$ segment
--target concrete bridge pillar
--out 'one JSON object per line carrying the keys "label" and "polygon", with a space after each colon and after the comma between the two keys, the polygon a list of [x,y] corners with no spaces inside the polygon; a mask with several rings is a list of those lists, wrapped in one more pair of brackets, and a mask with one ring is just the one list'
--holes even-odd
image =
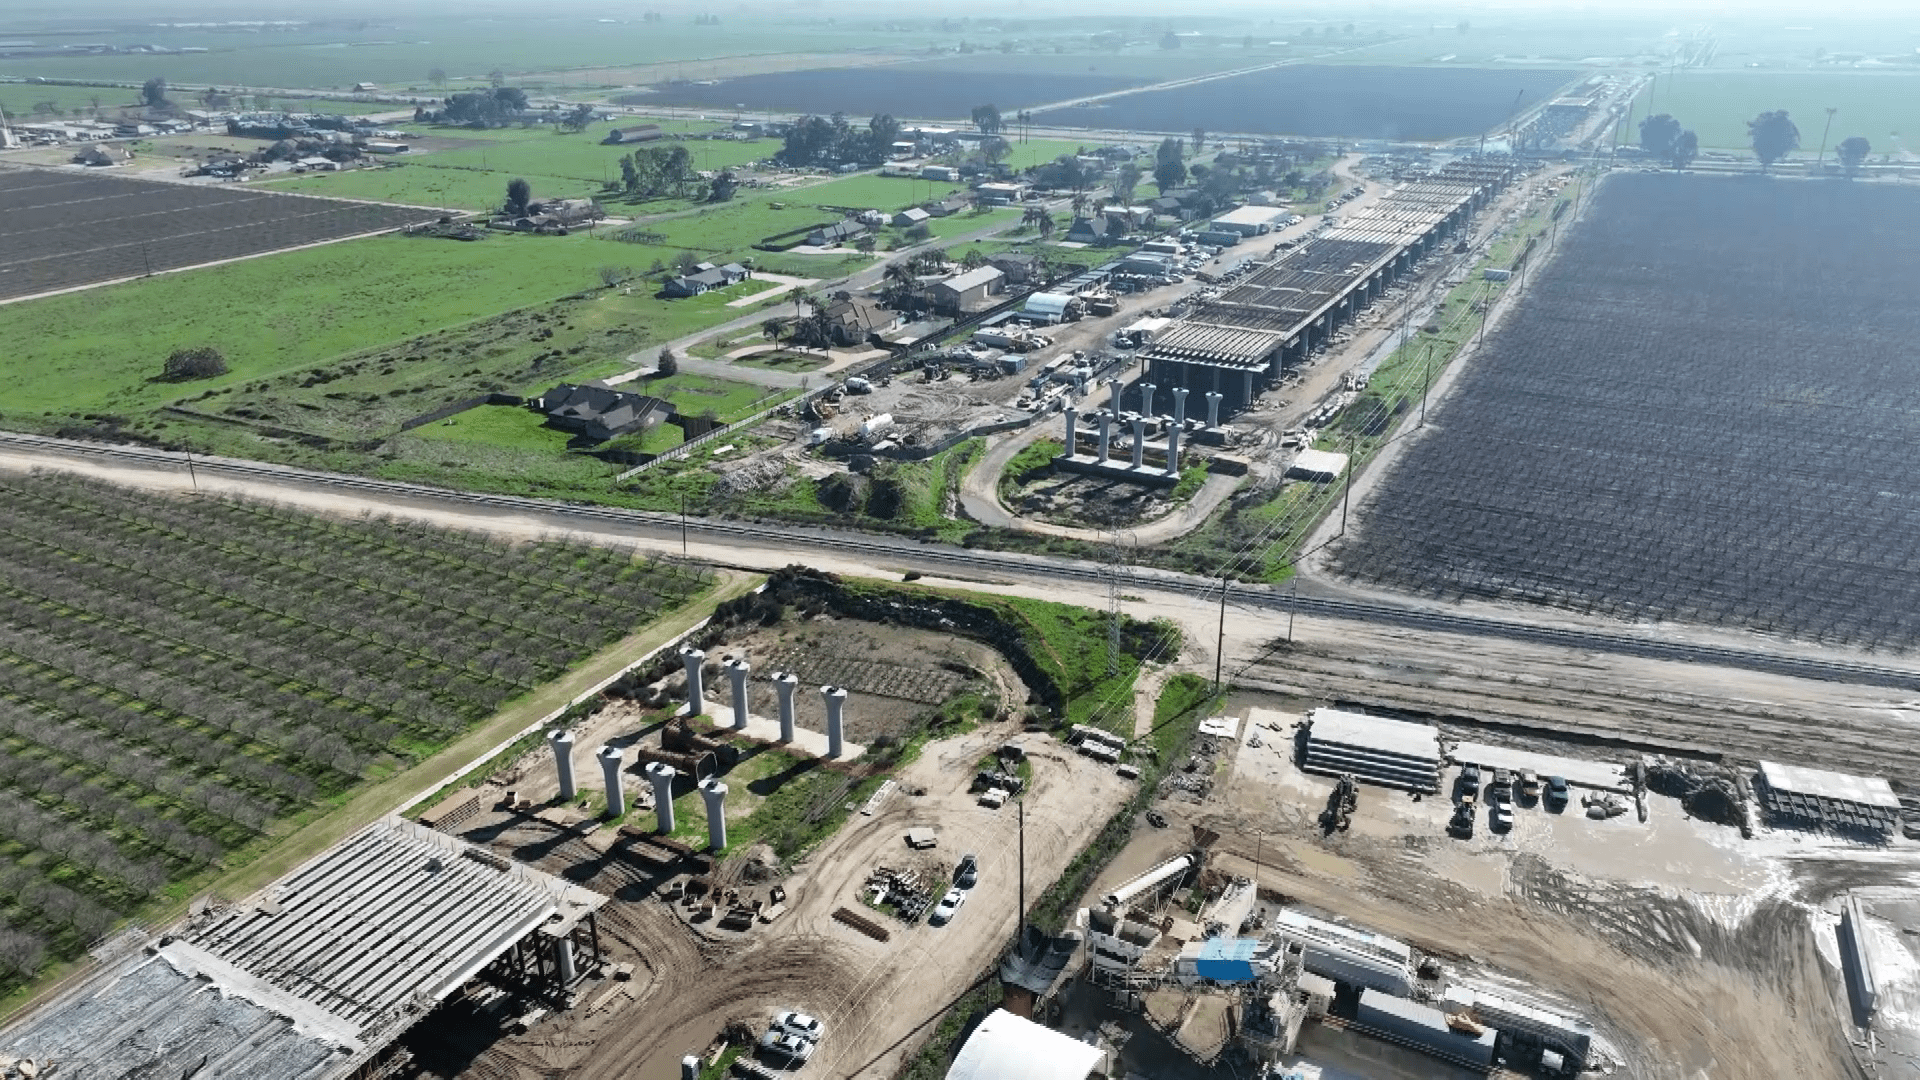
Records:
{"label": "concrete bridge pillar", "polygon": [[1156,388],[1153,383],[1143,381],[1141,385],[1142,415],[1150,417],[1154,415],[1154,393]]}
{"label": "concrete bridge pillar", "polygon": [[555,761],[559,797],[563,800],[572,800],[576,795],[576,790],[571,757],[574,744],[574,737],[570,731],[558,731],[549,734],[548,739]]}
{"label": "concrete bridge pillar", "polygon": [[779,704],[780,742],[791,743],[795,737],[795,716],[794,695],[799,679],[793,673],[775,673],[774,682]]}
{"label": "concrete bridge pillar", "polygon": [[820,691],[825,701],[827,711],[828,759],[838,759],[842,754],[844,737],[844,707],[848,695],[845,689],[832,686],[822,686]]}
{"label": "concrete bridge pillar", "polygon": [[743,659],[736,658],[728,660],[726,668],[731,684],[732,697],[733,729],[742,731],[748,726],[749,706],[748,678],[751,670],[750,665]]}
{"label": "concrete bridge pillar", "polygon": [[1205,396],[1207,404],[1207,425],[1210,429],[1219,427],[1219,410],[1223,395],[1210,390]]}
{"label": "concrete bridge pillar", "polygon": [[671,834],[676,826],[673,799],[673,785],[677,775],[676,770],[661,762],[649,762],[643,771],[653,787],[656,810],[658,831],[663,834]]}
{"label": "concrete bridge pillar", "polygon": [[621,750],[617,747],[609,745],[602,745],[596,755],[602,767],[607,803],[607,817],[616,818],[624,814],[626,810],[621,772]]}
{"label": "concrete bridge pillar", "polygon": [[1111,428],[1114,414],[1109,410],[1102,410],[1097,414],[1099,423],[1098,440],[1098,462],[1104,464],[1108,461],[1110,448]]}
{"label": "concrete bridge pillar", "polygon": [[699,789],[705,804],[710,848],[716,852],[724,850],[727,845],[727,831],[724,802],[728,789],[726,785],[715,778],[710,777],[699,784]]}
{"label": "concrete bridge pillar", "polygon": [[686,670],[687,684],[687,716],[702,716],[705,711],[702,668],[705,658],[704,651],[684,646],[679,653]]}
{"label": "concrete bridge pillar", "polygon": [[1077,449],[1077,430],[1078,412],[1077,408],[1070,407],[1065,410],[1065,453],[1070,458],[1076,455]]}
{"label": "concrete bridge pillar", "polygon": [[1144,459],[1144,449],[1145,417],[1135,413],[1132,417],[1133,441],[1131,462],[1133,468],[1137,469],[1142,466]]}

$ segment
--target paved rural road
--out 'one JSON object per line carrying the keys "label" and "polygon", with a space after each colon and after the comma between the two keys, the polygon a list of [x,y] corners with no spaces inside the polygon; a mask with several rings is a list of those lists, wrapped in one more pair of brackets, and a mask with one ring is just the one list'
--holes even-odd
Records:
{"label": "paved rural road", "polygon": [[[861,572],[888,575],[913,570],[964,580],[994,579],[1058,592],[1069,582],[1091,595],[1105,595],[1106,568],[1081,559],[985,551],[835,530],[707,519],[511,496],[459,492],[413,484],[230,459],[187,455],[147,448],[87,443],[16,433],[0,433],[0,469],[75,468],[124,484],[177,491],[185,472],[256,497],[273,498],[324,490],[333,508],[346,512],[417,514],[438,509],[493,520],[512,516],[608,541],[670,549],[674,535],[697,536],[721,558],[770,569],[817,551]],[[1721,644],[1710,631],[1628,626],[1604,630],[1552,611],[1527,612],[1528,620],[1362,597],[1326,583],[1305,582],[1297,593],[1260,585],[1231,584],[1232,605],[1272,615],[1285,612],[1384,626],[1495,638],[1662,660],[1694,662],[1829,681],[1920,690],[1920,667],[1865,662],[1833,651],[1786,641],[1766,648]],[[1128,588],[1200,600],[1220,597],[1221,583],[1198,575],[1135,567]]]}

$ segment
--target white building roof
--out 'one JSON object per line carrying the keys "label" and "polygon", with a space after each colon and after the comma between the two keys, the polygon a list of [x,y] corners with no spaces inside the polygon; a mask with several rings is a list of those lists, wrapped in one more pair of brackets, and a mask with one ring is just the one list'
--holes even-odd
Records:
{"label": "white building roof", "polygon": [[1028,297],[1022,309],[1025,312],[1041,313],[1056,316],[1062,315],[1074,298],[1066,294],[1039,292]]}
{"label": "white building roof", "polygon": [[1875,806],[1898,811],[1901,804],[1886,780],[1878,777],[1861,777],[1822,770],[1761,761],[1761,771],[1768,785],[1775,790]]}
{"label": "white building roof", "polygon": [[1348,463],[1348,455],[1342,453],[1323,451],[1309,448],[1301,450],[1288,470],[1290,476],[1334,479],[1345,473]]}
{"label": "white building roof", "polygon": [[1283,209],[1267,206],[1251,206],[1244,206],[1213,218],[1213,223],[1221,225],[1241,225],[1253,227],[1272,224],[1286,213]]}
{"label": "white building roof", "polygon": [[1317,708],[1308,713],[1310,737],[1314,740],[1372,749],[1400,755],[1438,759],[1439,753],[1437,728],[1427,725],[1377,717],[1330,708]]}
{"label": "white building roof", "polygon": [[964,292],[972,289],[991,284],[1004,276],[1000,269],[989,265],[980,267],[954,276],[938,283],[942,286],[957,292]]}
{"label": "white building roof", "polygon": [[1105,1057],[1100,1049],[1000,1009],[989,1015],[967,1040],[947,1072],[945,1080],[1085,1080]]}

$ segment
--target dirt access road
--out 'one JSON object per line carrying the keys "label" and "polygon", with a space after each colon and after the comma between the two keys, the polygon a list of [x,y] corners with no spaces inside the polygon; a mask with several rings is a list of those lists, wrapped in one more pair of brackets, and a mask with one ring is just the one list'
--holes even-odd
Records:
{"label": "dirt access road", "polygon": [[[525,1036],[505,1040],[466,1076],[498,1077],[504,1065],[530,1080],[580,1046],[591,1047],[567,1065],[574,1080],[677,1080],[681,1056],[701,1051],[729,1019],[748,1015],[762,1021],[780,1008],[800,1009],[822,1018],[828,1031],[806,1075],[830,1078],[888,1076],[925,1036],[929,1024],[979,977],[1013,935],[1016,928],[1018,823],[1014,806],[987,811],[967,791],[976,762],[1012,737],[1029,749],[1035,781],[1027,796],[1026,853],[1030,904],[1131,792],[1131,782],[1044,737],[1002,724],[933,744],[898,777],[900,787],[871,818],[856,813],[838,833],[803,861],[786,884],[793,905],[785,916],[737,944],[703,943],[657,899],[621,900],[625,879],[611,869],[583,883],[614,893],[606,924],[640,956],[652,980],[631,1002],[604,1016],[566,1016]],[[949,926],[909,926],[859,905],[859,888],[876,865],[907,865],[914,856],[904,845],[903,832],[920,824],[938,831],[937,855],[949,866],[967,851],[981,857],[981,879]],[[541,865],[578,879],[583,864],[605,862],[581,843],[555,849]],[[830,917],[841,905],[863,911],[894,931],[890,942],[877,942]]]}

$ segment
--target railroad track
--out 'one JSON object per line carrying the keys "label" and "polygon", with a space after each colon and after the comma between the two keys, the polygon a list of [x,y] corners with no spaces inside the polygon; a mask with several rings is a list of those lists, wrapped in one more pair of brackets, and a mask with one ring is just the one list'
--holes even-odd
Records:
{"label": "railroad track", "polygon": [[[0,446],[178,471],[183,468],[290,486],[315,486],[390,498],[527,514],[664,535],[681,531],[710,538],[746,540],[781,548],[820,550],[920,568],[995,573],[1046,584],[1064,579],[1105,586],[1107,570],[1101,564],[1073,558],[984,551],[891,538],[785,525],[680,517],[673,514],[462,491],[236,459],[200,457],[142,447],[91,443],[0,431]],[[1920,669],[1720,645],[1676,641],[1614,631],[1534,623],[1303,592],[1283,592],[1267,585],[1228,584],[1230,602],[1242,607],[1444,633],[1488,637],[1659,660],[1699,663],[1826,681],[1920,690]],[[1173,571],[1134,568],[1134,584],[1197,599],[1220,598],[1221,580]]]}

